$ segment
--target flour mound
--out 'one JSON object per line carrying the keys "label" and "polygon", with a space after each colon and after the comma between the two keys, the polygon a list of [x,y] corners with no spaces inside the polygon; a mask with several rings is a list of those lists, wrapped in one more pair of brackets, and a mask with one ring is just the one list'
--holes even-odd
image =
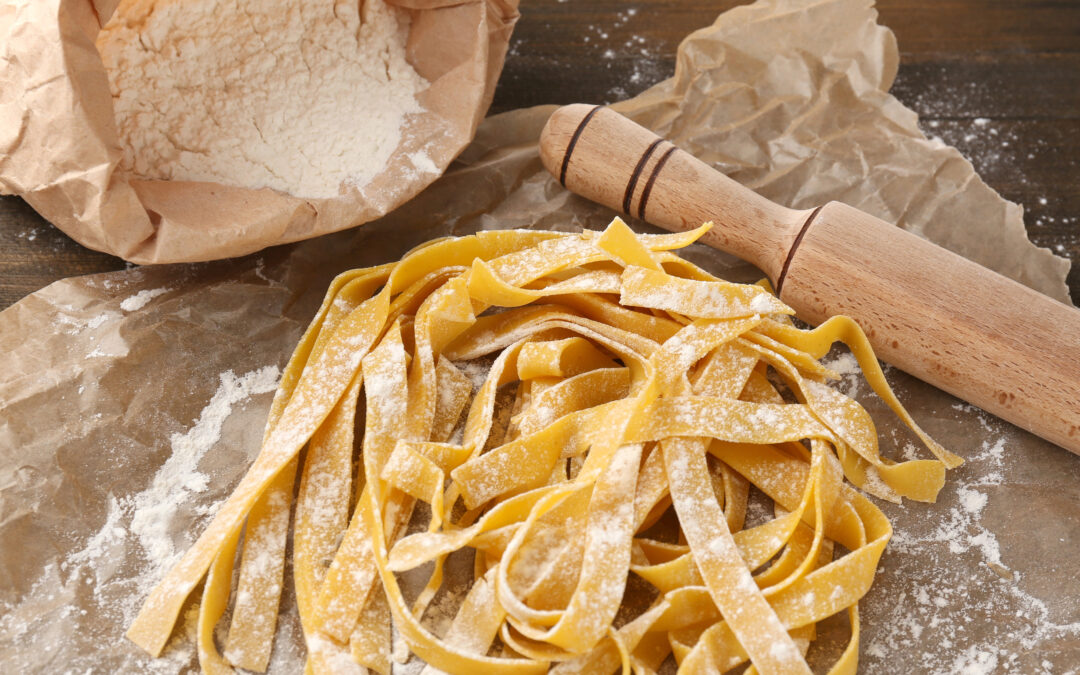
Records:
{"label": "flour mound", "polygon": [[119,136],[124,153],[121,168],[139,178],[208,181],[250,188],[272,188],[302,197],[320,198],[337,196],[344,185],[362,187],[383,170],[400,141],[406,115],[423,111],[415,96],[428,84],[406,61],[408,14],[379,0],[123,0],[97,41],[110,82]]}

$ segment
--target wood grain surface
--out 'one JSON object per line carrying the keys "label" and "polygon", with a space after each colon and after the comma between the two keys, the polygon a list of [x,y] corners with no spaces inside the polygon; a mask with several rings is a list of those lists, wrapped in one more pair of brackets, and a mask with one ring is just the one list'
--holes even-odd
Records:
{"label": "wood grain surface", "polygon": [[[1006,198],[1024,204],[1028,234],[1035,243],[1080,263],[1080,4],[1074,0],[881,0],[878,5],[882,23],[895,30],[901,52],[900,71],[892,92],[919,114],[925,130],[961,150],[972,162],[982,177]],[[741,3],[730,0],[639,0],[631,2],[564,0],[523,0],[518,24],[491,112],[545,103],[610,102],[634,95],[673,73],[675,50],[683,36],[712,22],[719,13]],[[43,220],[19,198],[1,197],[0,202],[0,309],[59,278],[125,268],[123,260],[83,248]],[[1080,266],[1075,264],[1068,281],[1074,300],[1080,302]]]}

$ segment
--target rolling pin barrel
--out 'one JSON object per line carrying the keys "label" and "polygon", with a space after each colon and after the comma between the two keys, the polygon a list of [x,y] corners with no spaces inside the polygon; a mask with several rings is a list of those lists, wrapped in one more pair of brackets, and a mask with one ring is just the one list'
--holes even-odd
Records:
{"label": "rolling pin barrel", "polygon": [[557,109],[542,132],[540,150],[543,163],[569,190],[668,230],[682,231],[712,220],[716,225],[703,241],[755,264],[769,276],[781,297],[803,319],[815,325],[838,313],[858,320],[882,360],[1080,455],[1080,312],[905,231],[836,201],[810,211],[789,210],[757,195],[645,129],[606,108],[578,105]]}

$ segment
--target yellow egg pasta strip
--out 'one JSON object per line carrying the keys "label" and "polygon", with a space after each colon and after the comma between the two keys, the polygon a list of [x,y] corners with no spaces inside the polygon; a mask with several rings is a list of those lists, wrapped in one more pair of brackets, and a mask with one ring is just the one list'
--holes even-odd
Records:
{"label": "yellow egg pasta strip", "polygon": [[759,287],[720,281],[698,281],[673,277],[661,271],[629,266],[623,274],[620,300],[623,305],[660,309],[700,318],[721,319],[770,314],[794,314],[794,312],[777,298]]}
{"label": "yellow egg pasta strip", "polygon": [[[523,288],[506,282],[499,278],[491,266],[480,259],[475,259],[469,278],[469,291],[473,298],[485,304],[503,307],[517,307],[527,305],[543,299],[558,296],[582,293],[619,293],[621,278],[619,274],[611,271],[587,271],[567,279],[543,285],[539,288]],[[536,285],[536,281],[529,285]]]}
{"label": "yellow egg pasta strip", "polygon": [[[547,663],[520,659],[505,659],[473,654],[453,645],[448,645],[439,640],[421,625],[412,615],[405,604],[398,582],[388,567],[385,551],[377,545],[374,549],[376,565],[383,583],[394,619],[395,624],[414,652],[428,663],[442,670],[450,672],[483,672],[498,675],[529,675],[547,670]],[[386,534],[381,520],[374,515],[377,508],[374,492],[367,492],[369,507],[363,511],[368,529],[376,541],[386,541]]]}
{"label": "yellow egg pasta strip", "polygon": [[439,358],[436,368],[437,396],[435,414],[431,431],[431,439],[436,442],[444,442],[450,438],[463,412],[468,405],[472,392],[472,381],[446,358]]}
{"label": "yellow egg pasta strip", "polygon": [[468,293],[466,280],[459,276],[448,281],[426,298],[417,313],[413,327],[414,347],[409,375],[409,393],[404,420],[407,426],[406,435],[410,440],[425,440],[429,438],[434,420],[437,398],[435,370],[435,354],[441,352],[445,346],[475,322],[472,301]]}
{"label": "yellow egg pasta strip", "polygon": [[[467,652],[482,654],[486,653],[497,635],[506,615],[496,602],[495,593],[494,567],[471,586],[462,604],[443,639],[447,643]],[[421,671],[421,675],[437,675],[437,671],[429,665]]]}
{"label": "yellow egg pasta strip", "polygon": [[304,368],[318,345],[317,353],[323,351],[336,326],[363,302],[369,300],[376,290],[385,283],[396,264],[392,263],[364,270],[352,270],[338,275],[332,282],[324,300],[312,322],[305,331],[284,370],[268,416],[266,435],[276,426],[299,381]]}
{"label": "yellow egg pasta strip", "polygon": [[615,327],[625,332],[635,334],[656,343],[662,343],[677,332],[682,326],[669,318],[647,314],[627,308],[619,304],[617,300],[596,294],[577,294],[564,296],[557,299],[560,304],[571,309],[585,318]]}
{"label": "yellow egg pasta strip", "polygon": [[[612,260],[611,250],[619,250],[619,241],[606,240],[606,250],[599,247],[598,242],[601,236],[588,232],[584,232],[579,235],[555,237],[539,243],[535,246],[502,256],[491,261],[491,267],[495,274],[511,285],[522,286],[534,280],[571,267],[578,267],[602,260]],[[706,224],[694,230],[680,233],[661,235],[639,235],[635,238],[649,251],[658,252],[685,247],[703,235],[712,225]],[[626,225],[617,217],[611,224],[617,229]],[[632,255],[627,251],[623,255]],[[627,244],[625,238],[622,243]]]}
{"label": "yellow egg pasta strip", "polygon": [[587,340],[580,337],[573,337],[560,340],[527,343],[523,346],[518,358],[517,367],[519,380],[527,380],[545,377],[566,378],[599,368],[609,368],[616,365],[609,356],[605,355]]}
{"label": "yellow egg pasta strip", "polygon": [[[819,382],[804,379],[794,367],[781,356],[754,344],[749,344],[749,348],[757,351],[786,377],[794,390],[800,393],[817,417],[825,423],[843,443],[855,450],[880,476],[881,480],[896,493],[882,490],[875,491],[875,496],[897,502],[901,496],[922,501],[933,502],[944,483],[946,465],[942,462],[931,460],[912,460],[913,464],[906,462],[902,464],[888,464],[879,456],[876,430],[868,413],[855,401]],[[867,480],[865,470],[852,471],[855,465],[849,465],[848,478],[859,487],[870,490],[874,484]]]}
{"label": "yellow egg pasta strip", "polygon": [[[643,242],[620,218],[616,217],[596,241],[597,247],[611,254],[613,261],[625,267],[634,266],[651,270],[661,271],[661,267],[655,256]],[[710,222],[704,227],[712,227]]]}
{"label": "yellow egg pasta strip", "polygon": [[327,571],[324,561],[332,560],[338,544],[348,525],[349,507],[353,491],[352,477],[353,427],[362,380],[357,377],[335,409],[310,442],[295,509],[293,575],[301,624],[306,636],[311,637],[317,632],[316,601]]}
{"label": "yellow egg pasta strip", "polygon": [[451,475],[460,488],[467,507],[475,508],[501,495],[537,488],[543,485],[559,458],[579,454],[595,441],[594,429],[599,423],[597,419],[616,414],[615,408],[628,407],[621,400],[565,416],[537,433],[508,443],[470,460],[454,470]]}
{"label": "yellow egg pasta strip", "polygon": [[198,637],[197,641],[199,660],[202,671],[210,675],[231,675],[235,672],[231,666],[218,652],[214,637],[214,630],[228,603],[228,590],[233,570],[234,562],[239,536],[238,532],[227,540],[225,545],[215,557],[208,572],[198,616]]}
{"label": "yellow egg pasta strip", "polygon": [[650,527],[662,514],[661,508],[667,505],[666,499],[669,493],[666,471],[664,467],[662,453],[657,450],[654,444],[649,444],[638,479],[635,496],[634,509],[635,532],[638,533]]}
{"label": "yellow egg pasta strip", "polygon": [[250,512],[246,529],[235,602],[226,642],[225,656],[233,666],[264,673],[269,662],[274,636],[276,632],[280,598],[284,584],[285,551],[289,528],[296,469],[295,460],[282,470]]}
{"label": "yellow egg pasta strip", "polygon": [[[760,567],[773,557],[792,536],[800,522],[801,512],[795,511],[749,530],[744,530],[733,533],[733,540],[747,568],[752,571]],[[645,565],[632,565],[631,569],[658,588],[661,592],[667,592],[682,586],[694,586],[704,584],[700,573],[690,553],[685,552],[672,559]]]}
{"label": "yellow egg pasta strip", "polygon": [[364,608],[349,639],[349,650],[354,661],[358,664],[383,675],[389,675],[392,669],[391,658],[391,649],[390,610],[385,595],[377,585],[371,592],[371,596]]}
{"label": "yellow egg pasta strip", "polygon": [[[671,635],[686,626],[717,620],[719,614],[705,587],[685,587],[663,594],[653,606],[617,631],[610,639],[602,641],[589,653],[572,660],[558,664],[552,669],[552,673],[576,673],[592,669],[596,672],[610,672],[617,668],[621,660],[616,638],[627,651],[635,652],[639,645],[651,635],[660,634],[666,643]],[[670,644],[665,654],[670,651]]]}
{"label": "yellow egg pasta strip", "polygon": [[[785,626],[794,629],[834,614],[843,607],[854,608],[854,604],[870,587],[877,560],[891,534],[891,529],[879,510],[857,495],[850,495],[861,516],[868,521],[868,531],[874,539],[856,550],[850,555],[808,575],[796,584],[770,600]],[[724,647],[713,647],[713,653],[725,653],[731,655],[731,660],[716,663],[712,666],[720,671],[728,670],[748,658],[726,624],[720,623],[709,628],[699,637],[698,645],[719,641]],[[844,672],[853,657],[847,649],[839,661],[830,672]],[[857,632],[853,631],[853,638],[857,639]]]}
{"label": "yellow egg pasta strip", "polygon": [[511,573],[516,572],[515,564],[524,558],[526,565],[536,565],[538,557],[543,556],[544,561],[539,573],[519,591],[515,579],[510,579],[510,590],[518,595],[527,606],[540,610],[557,610],[568,605],[574,591],[586,545],[585,539],[577,535],[586,525],[588,499],[592,496],[590,492],[582,491],[571,496],[559,507],[551,511],[547,516],[564,508],[570,509],[574,516],[555,526],[547,524],[544,537],[530,537],[529,548],[508,561]]}
{"label": "yellow egg pasta strip", "polygon": [[808,438],[834,439],[832,432],[814,417],[806,406],[798,404],[755,404],[736,400],[702,396],[682,396],[673,398],[659,399],[649,406],[633,422],[627,433],[626,440],[633,442],[657,440],[678,436],[705,436],[731,442],[745,442],[759,444],[769,444]]}
{"label": "yellow egg pasta strip", "polygon": [[519,415],[518,427],[521,435],[528,435],[538,432],[555,420],[575,411],[594,407],[626,396],[629,390],[630,376],[628,368],[599,368],[566,378],[537,395],[530,408]]}

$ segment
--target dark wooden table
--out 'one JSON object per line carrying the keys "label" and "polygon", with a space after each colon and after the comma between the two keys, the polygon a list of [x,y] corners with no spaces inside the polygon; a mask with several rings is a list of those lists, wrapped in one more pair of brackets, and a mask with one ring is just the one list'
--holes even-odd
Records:
{"label": "dark wooden table", "polygon": [[[1080,263],[1080,3],[1075,0],[880,0],[881,22],[895,30],[902,53],[900,71],[892,93],[919,114],[926,131],[961,150],[972,162],[982,177],[1006,198],[1024,204],[1027,232],[1034,242]],[[681,38],[739,2],[694,0],[639,0],[632,2],[565,0],[523,0],[522,13],[491,112],[545,103],[610,102],[631,96],[673,73],[675,52]],[[0,197],[0,309],[59,278],[125,268],[122,260],[84,248],[44,221],[18,197]],[[1068,279],[1074,301],[1080,302],[1080,265],[1075,265]]]}

